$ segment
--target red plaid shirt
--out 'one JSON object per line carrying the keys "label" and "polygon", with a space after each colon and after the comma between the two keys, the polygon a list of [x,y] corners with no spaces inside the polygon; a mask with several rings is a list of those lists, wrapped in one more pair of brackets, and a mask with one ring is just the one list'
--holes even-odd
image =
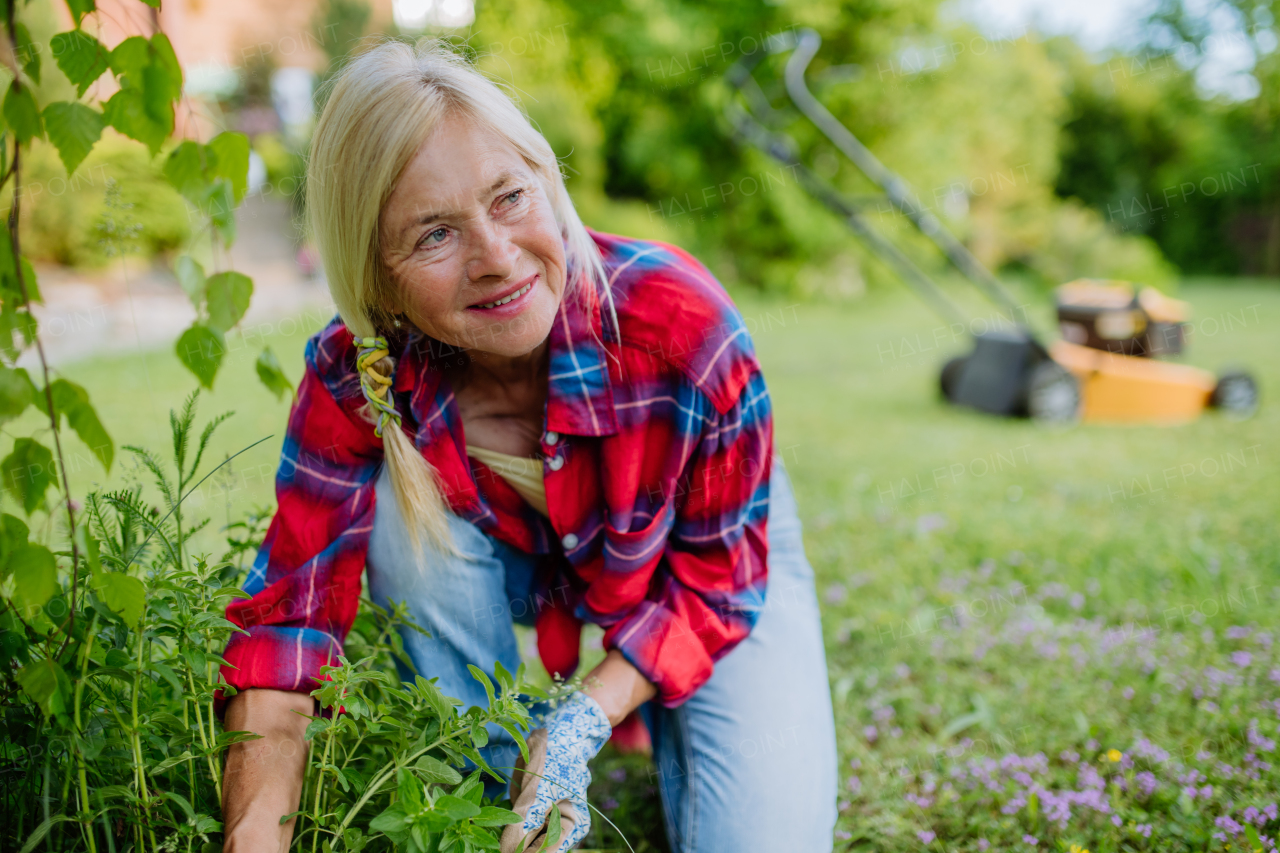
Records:
{"label": "red plaid shirt", "polygon": [[[582,622],[601,624],[606,648],[616,648],[654,684],[668,708],[682,703],[710,677],[715,663],[749,633],[763,605],[766,579],[768,485],[772,456],[772,423],[769,397],[743,319],[721,286],[699,262],[675,246],[592,233],[604,256],[621,334],[601,322],[601,295],[588,286],[563,301],[551,331],[549,384],[541,446],[549,520],[536,512],[500,477],[466,455],[462,423],[448,382],[433,364],[452,350],[416,332],[388,342],[399,357],[393,391],[403,428],[439,473],[451,509],[494,537],[526,552],[547,554],[533,601],[540,654],[548,670],[568,676],[577,666]],[[225,651],[224,679],[239,689],[258,687],[310,692],[323,664],[333,665],[356,615],[375,504],[374,484],[383,458],[382,443],[364,417],[351,335],[337,318],[307,343],[306,369],[291,412],[276,484],[278,507],[245,588],[253,597],[230,604],[226,616],[248,632],[234,635]]]}

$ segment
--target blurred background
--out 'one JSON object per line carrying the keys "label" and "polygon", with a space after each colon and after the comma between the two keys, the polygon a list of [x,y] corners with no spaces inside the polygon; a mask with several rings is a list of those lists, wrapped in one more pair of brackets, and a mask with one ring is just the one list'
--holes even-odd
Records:
{"label": "blurred background", "polygon": [[[221,258],[143,147],[108,133],[71,180],[52,149],[35,142],[22,190],[26,253],[39,263],[44,343],[59,371],[90,388],[116,444],[162,445],[167,415],[195,385],[173,355],[173,342],[195,314],[171,267],[183,249],[252,276],[255,295],[202,412],[237,411],[220,433],[220,457],[271,434],[192,497],[217,525],[272,506],[272,484],[288,407],[254,379],[254,358],[266,342],[296,384],[306,339],[334,314],[314,250],[298,227],[304,157],[326,79],[371,38],[442,36],[509,88],[562,157],[572,195],[589,227],[680,244],[706,263],[739,303],[758,348],[775,405],[779,453],[793,472],[822,607],[841,749],[840,849],[1121,849],[1254,849],[1275,832],[1273,749],[1280,682],[1272,640],[1280,597],[1276,439],[1280,429],[1280,73],[1275,0],[883,0],[560,2],[556,0],[172,0],[158,12],[132,0],[101,0],[94,27],[104,44],[163,27],[186,72],[178,134],[201,139],[231,128],[251,138],[250,192],[237,214],[237,243]],[[724,110],[734,96],[725,73],[771,38],[809,27],[824,39],[807,75],[812,90],[1014,294],[1025,320],[1053,330],[1052,288],[1078,277],[1132,280],[1190,303],[1183,362],[1218,372],[1238,364],[1257,377],[1263,404],[1247,421],[1212,412],[1180,426],[1083,424],[1059,430],[944,405],[937,391],[938,367],[979,328],[1008,322],[1009,312],[964,298],[973,320],[959,330],[937,318],[776,160],[734,141]],[[596,774],[600,804],[638,849],[665,849],[650,766],[607,752]],[[783,114],[804,163],[851,198],[876,190],[811,124]],[[964,293],[938,253],[887,203],[872,202],[863,215],[951,292]],[[88,450],[72,450],[74,484],[103,479]],[[780,66],[762,63],[758,76],[775,106],[783,105]],[[51,16],[26,22],[38,41],[70,25]],[[102,240],[106,221],[127,222],[127,242]],[[54,99],[67,81],[51,70],[40,85]],[[596,847],[625,848],[603,825]]]}

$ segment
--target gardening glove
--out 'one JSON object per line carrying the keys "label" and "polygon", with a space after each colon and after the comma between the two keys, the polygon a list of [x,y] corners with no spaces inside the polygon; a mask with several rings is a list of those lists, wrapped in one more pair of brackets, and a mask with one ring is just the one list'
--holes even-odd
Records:
{"label": "gardening glove", "polygon": [[512,809],[524,818],[523,824],[509,824],[504,831],[500,847],[501,853],[522,853],[527,850],[538,850],[547,838],[546,822],[553,805],[559,805],[562,821],[562,836],[554,853],[568,850],[585,837],[591,824],[586,798],[590,777],[588,761],[595,756],[609,737],[612,729],[605,713],[595,700],[579,691],[563,702],[545,718],[544,727],[534,730],[528,738],[529,758],[527,765],[520,759],[511,780]]}

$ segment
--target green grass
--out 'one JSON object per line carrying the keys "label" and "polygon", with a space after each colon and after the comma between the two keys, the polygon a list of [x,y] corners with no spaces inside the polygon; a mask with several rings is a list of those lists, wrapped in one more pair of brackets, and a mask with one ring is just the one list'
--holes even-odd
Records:
{"label": "green grass", "polygon": [[[1263,406],[1254,418],[1240,423],[1212,413],[1179,428],[1085,425],[1058,431],[948,407],[936,395],[936,367],[965,344],[902,293],[876,293],[847,305],[791,305],[741,296],[773,398],[777,443],[794,480],[821,601],[840,746],[842,848],[980,850],[979,838],[999,849],[1032,849],[1024,834],[1046,849],[1223,849],[1211,836],[1213,818],[1264,802],[1277,785],[1274,770],[1248,779],[1248,721],[1256,718],[1255,737],[1275,737],[1277,711],[1261,704],[1280,695],[1268,673],[1276,654],[1258,633],[1280,634],[1280,541],[1275,534],[1280,498],[1275,436],[1280,435],[1280,287],[1268,282],[1189,282],[1179,293],[1195,307],[1196,327],[1186,361],[1208,368],[1247,364],[1262,384]],[[232,353],[214,392],[201,399],[202,415],[236,409],[215,443],[218,460],[268,434],[275,436],[235,461],[232,475],[200,497],[217,524],[272,500],[271,481],[289,406],[263,389],[252,372],[257,340]],[[88,387],[116,443],[158,446],[168,435],[167,414],[195,384],[169,352],[66,365],[63,375]],[[1120,824],[1079,804],[1063,824],[1051,820],[1043,795],[1019,806],[1015,766],[994,773],[993,789],[971,786],[983,758],[1046,756],[1029,774],[1046,791],[1079,788],[1085,767],[1099,769]],[[609,788],[624,828],[638,847],[662,848],[654,796],[642,764],[606,755],[614,780],[639,779]],[[316,315],[264,335],[296,382],[306,336],[323,319]],[[1175,778],[1196,767],[1216,788],[1209,801],[1189,801]],[[103,477],[81,447],[71,478],[82,487]],[[1135,793],[1134,772],[1152,770],[1160,787],[1149,797]],[[1132,749],[1142,736],[1172,755],[1161,762]],[[118,450],[113,482],[128,474],[127,454]],[[1206,667],[1237,674],[1215,687]],[[1226,636],[1229,626],[1253,626],[1249,637]],[[1227,655],[1248,650],[1249,664],[1231,663]],[[1126,754],[1119,764],[1104,758],[1109,747]]]}

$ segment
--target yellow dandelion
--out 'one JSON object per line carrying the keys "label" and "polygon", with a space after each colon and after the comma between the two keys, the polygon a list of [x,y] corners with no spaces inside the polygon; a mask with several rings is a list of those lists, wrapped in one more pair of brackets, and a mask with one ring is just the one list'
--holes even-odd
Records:
{"label": "yellow dandelion", "polygon": [[1077,844],[1072,844],[1069,849],[1069,853],[1090,853],[1089,849],[1083,848]]}
{"label": "yellow dandelion", "polygon": [[1112,748],[1107,751],[1106,756],[1109,761],[1114,763],[1119,761],[1123,758],[1123,754],[1119,750]]}

